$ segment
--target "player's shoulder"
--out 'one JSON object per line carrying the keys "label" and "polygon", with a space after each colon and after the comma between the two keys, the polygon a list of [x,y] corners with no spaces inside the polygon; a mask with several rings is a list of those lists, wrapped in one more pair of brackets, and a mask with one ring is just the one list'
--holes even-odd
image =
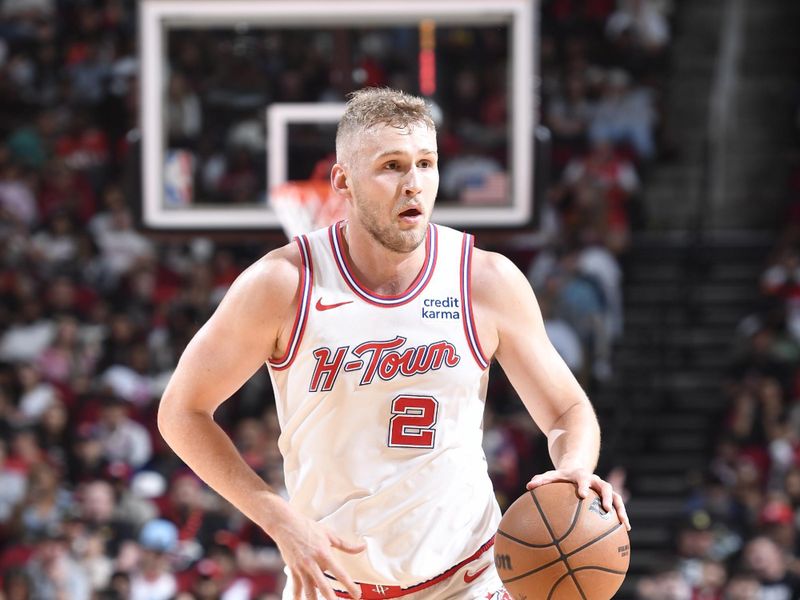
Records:
{"label": "player's shoulder", "polygon": [[474,248],[472,255],[472,276],[473,288],[479,285],[496,285],[509,283],[509,280],[518,280],[520,276],[524,277],[518,267],[507,257],[501,253]]}
{"label": "player's shoulder", "polygon": [[256,299],[261,298],[268,299],[270,304],[283,301],[290,302],[294,296],[300,280],[303,267],[301,252],[296,243],[291,242],[269,252],[253,263],[240,274],[230,291],[236,294],[245,294]]}
{"label": "player's shoulder", "polygon": [[528,280],[513,261],[501,253],[483,250],[475,248],[473,252],[471,275],[471,294],[473,302],[476,306],[491,310],[493,314],[516,314],[521,306],[535,300]]}

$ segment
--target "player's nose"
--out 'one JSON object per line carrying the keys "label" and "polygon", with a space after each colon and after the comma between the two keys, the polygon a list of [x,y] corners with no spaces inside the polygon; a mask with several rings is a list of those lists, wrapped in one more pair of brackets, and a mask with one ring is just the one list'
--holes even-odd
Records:
{"label": "player's nose", "polygon": [[416,167],[412,167],[407,173],[403,181],[402,187],[404,195],[409,197],[413,197],[417,195],[422,191],[420,174]]}

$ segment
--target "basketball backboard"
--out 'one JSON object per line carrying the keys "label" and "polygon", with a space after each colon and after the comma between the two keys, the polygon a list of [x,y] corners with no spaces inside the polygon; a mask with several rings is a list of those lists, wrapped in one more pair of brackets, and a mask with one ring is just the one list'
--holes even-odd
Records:
{"label": "basketball backboard", "polygon": [[280,224],[268,201],[269,189],[287,179],[321,178],[332,157],[335,128],[347,93],[365,85],[387,85],[429,98],[441,119],[439,130],[441,185],[433,220],[442,224],[466,227],[520,226],[528,222],[532,214],[535,53],[534,3],[529,0],[296,0],[143,0],[140,4],[140,46],[142,73],[143,223],[154,229],[278,229]]}

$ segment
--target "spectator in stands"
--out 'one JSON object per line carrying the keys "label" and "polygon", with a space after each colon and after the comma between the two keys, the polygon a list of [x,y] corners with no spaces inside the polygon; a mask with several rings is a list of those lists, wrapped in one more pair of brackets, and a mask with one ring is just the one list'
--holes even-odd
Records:
{"label": "spectator in stands", "polygon": [[760,531],[780,548],[788,558],[793,556],[797,549],[795,524],[793,511],[783,491],[774,491],[768,495],[760,511],[759,518]]}
{"label": "spectator in stands", "polygon": [[638,582],[637,589],[637,595],[640,600],[692,600],[692,589],[686,582],[677,568],[668,566],[660,570],[652,576],[644,577]]}
{"label": "spectator in stands", "polygon": [[74,511],[88,528],[99,534],[105,552],[110,556],[117,556],[124,542],[135,538],[135,529],[131,522],[126,519],[124,514],[119,514],[117,499],[111,484],[103,478],[83,483],[76,489],[77,503]]}
{"label": "spectator in stands", "polygon": [[9,460],[7,442],[3,437],[0,437],[0,532],[4,531],[4,525],[10,518],[14,509],[26,495],[27,481],[22,469]]}
{"label": "spectator in stands", "polygon": [[619,263],[608,247],[601,244],[593,244],[582,249],[578,257],[578,268],[582,273],[596,281],[602,289],[606,308],[606,317],[610,334],[615,341],[623,334],[623,311],[622,282],[623,274]]}
{"label": "spectator in stands", "polygon": [[202,557],[204,548],[209,547],[215,540],[217,534],[229,529],[225,517],[218,511],[216,497],[211,495],[205,485],[192,473],[180,473],[171,481],[167,500],[162,508],[162,515],[178,527],[178,546],[182,555],[196,560]]}
{"label": "spectator in stands", "polygon": [[52,155],[52,147],[57,128],[57,122],[58,118],[56,112],[52,110],[45,110],[38,115],[34,123],[28,122],[22,124],[10,134],[7,144],[11,158],[19,164],[36,169],[41,169]]}
{"label": "spectator in stands", "polygon": [[743,561],[745,568],[751,570],[758,579],[760,586],[760,598],[797,598],[800,594],[800,579],[788,571],[786,557],[777,544],[765,536],[758,536],[748,542],[743,551]]}
{"label": "spectator in stands", "polygon": [[10,306],[14,311],[14,317],[0,338],[0,360],[13,364],[34,361],[51,342],[55,333],[55,325],[50,315],[45,313],[45,308],[42,300],[39,296],[34,277],[28,273],[15,273],[11,279],[10,290],[6,297]]}
{"label": "spectator in stands", "polygon": [[74,485],[103,478],[108,472],[110,460],[105,456],[99,429],[95,423],[83,422],[77,426],[73,436],[73,442],[68,459],[69,479]]}
{"label": "spectator in stands", "polygon": [[187,595],[186,600],[251,600],[253,584],[246,578],[239,576],[234,553],[226,546],[217,544],[210,547],[207,558],[198,562],[196,566],[197,575],[192,586],[193,595]]}
{"label": "spectator in stands", "polygon": [[130,600],[169,600],[174,597],[178,590],[176,578],[172,570],[169,553],[177,548],[178,533],[174,524],[166,520],[156,519],[145,524],[141,531],[139,538],[141,549],[141,555],[139,565],[135,573],[131,576],[130,585]]}
{"label": "spectator in stands", "polygon": [[33,600],[33,591],[30,577],[25,569],[17,567],[8,569],[2,573],[2,596],[4,600]]}
{"label": "spectator in stands", "polygon": [[40,216],[38,211],[36,198],[34,194],[34,182],[31,176],[23,170],[21,166],[10,160],[0,163],[0,215],[3,219],[5,228],[9,228],[15,224],[24,228],[32,227],[36,223]]}
{"label": "spectator in stands", "polygon": [[113,564],[112,555],[108,553],[106,546],[105,531],[91,527],[86,521],[76,515],[72,515],[67,518],[63,526],[65,536],[67,540],[67,546],[76,562],[82,567],[88,578],[89,585],[93,592],[107,587],[113,570]]}
{"label": "spectator in stands", "polygon": [[105,285],[114,286],[120,278],[124,276],[140,262],[150,259],[154,256],[154,248],[152,242],[134,229],[131,214],[125,207],[118,206],[111,209],[110,217],[106,228],[98,227],[93,232],[95,241],[100,251],[100,269],[102,276],[102,280]]}
{"label": "spectator in stands", "polygon": [[89,346],[81,339],[80,323],[77,318],[71,315],[63,315],[57,320],[55,336],[52,342],[38,357],[36,367],[43,379],[57,385],[69,387],[75,379],[92,375],[96,357],[96,349]]}
{"label": "spectator in stands", "polygon": [[553,131],[554,143],[554,154],[553,158],[556,168],[560,169],[564,167],[568,161],[585,150],[589,125],[592,119],[594,107],[588,98],[583,73],[571,73],[566,77],[564,91],[553,97],[548,106],[545,116],[545,124]]}
{"label": "spectator in stands", "polygon": [[[27,493],[24,501],[16,506],[15,512],[11,517],[10,530],[13,534],[13,538],[18,540],[35,538],[39,536],[44,536],[56,531],[60,531],[62,522],[67,514],[71,501],[70,495],[63,485],[56,470],[43,462],[31,466],[28,472]],[[49,547],[52,551],[48,555],[55,553],[55,549]]]}
{"label": "spectator in stands", "polygon": [[723,595],[723,600],[762,600],[761,587],[759,579],[752,574],[745,572],[737,572],[732,575],[726,584]]}
{"label": "spectator in stands", "polygon": [[82,566],[71,557],[64,534],[43,529],[32,558],[26,569],[32,585],[32,598],[39,600],[62,600],[66,598],[73,600],[90,600],[91,596],[90,582],[86,573]]}
{"label": "spectator in stands", "polygon": [[[75,149],[72,142],[66,141],[62,150],[66,157],[55,157],[46,164],[42,172],[41,186],[38,195],[39,219],[47,220],[55,212],[66,212],[78,224],[83,225],[87,223],[93,215],[96,209],[96,197],[90,179],[76,167],[70,167],[67,163],[67,158],[75,158],[78,165],[82,163],[76,156],[83,155],[83,150]],[[77,147],[81,147],[82,142],[77,142]]]}
{"label": "spectator in stands", "polygon": [[200,134],[203,124],[201,107],[199,98],[191,89],[188,79],[182,73],[174,72],[170,78],[167,100],[166,115],[170,147],[180,146],[188,141],[196,139]]}
{"label": "spectator in stands", "polygon": [[678,569],[683,579],[690,588],[700,585],[703,577],[703,565],[705,561],[713,558],[715,535],[709,513],[703,511],[696,511],[688,516],[680,523],[675,531],[675,549],[678,562]]}
{"label": "spectator in stands", "polygon": [[565,320],[553,315],[553,299],[547,295],[539,296],[539,303],[548,337],[559,354],[579,380],[583,379],[585,362],[583,346],[579,337],[574,328]]}
{"label": "spectator in stands", "polygon": [[59,398],[46,408],[36,426],[39,444],[46,455],[48,460],[61,471],[66,467],[68,461],[67,450],[70,434],[68,430],[68,409],[64,402]]}
{"label": "spectator in stands", "polygon": [[562,256],[556,269],[548,280],[547,290],[553,297],[558,308],[555,313],[569,323],[574,329],[582,341],[585,347],[590,349],[592,374],[599,380],[607,380],[612,374],[610,360],[612,337],[607,318],[605,300],[601,287],[596,281],[582,273],[578,267],[578,253],[573,251],[566,253]]}
{"label": "spectator in stands", "polygon": [[105,457],[111,462],[117,462],[125,464],[134,469],[142,468],[150,459],[152,455],[152,445],[149,433],[144,427],[129,416],[130,405],[127,401],[113,394],[104,396],[98,427],[98,435],[103,448]]}
{"label": "spectator in stands", "polygon": [[131,577],[126,571],[116,571],[111,576],[109,584],[101,593],[102,600],[126,600],[131,598]]}
{"label": "spectator in stands", "polygon": [[707,560],[702,563],[700,576],[699,580],[692,589],[692,600],[720,600],[723,588],[727,578],[727,574],[725,566],[720,562],[713,560]]}
{"label": "spectator in stands", "polygon": [[39,371],[33,364],[21,364],[18,368],[18,381],[20,385],[18,404],[21,421],[26,424],[33,424],[39,421],[46,409],[59,399],[59,393],[53,385],[43,380]]}
{"label": "spectator in stands", "polygon": [[589,130],[590,140],[609,140],[616,144],[626,143],[632,145],[639,160],[647,162],[656,157],[656,147],[654,137],[654,129],[656,122],[656,113],[652,93],[644,88],[632,88],[631,75],[620,69],[612,69],[607,75],[602,97],[598,101]]}
{"label": "spectator in stands", "polygon": [[71,216],[62,210],[51,214],[47,221],[46,228],[38,232],[32,236],[30,247],[31,259],[39,264],[42,273],[55,274],[60,270],[68,267],[75,260],[78,250],[78,239]]}
{"label": "spectator in stands", "polygon": [[628,203],[639,188],[639,178],[632,164],[616,154],[608,139],[595,139],[592,143],[592,151],[586,156],[572,159],[562,174],[562,185],[556,191],[556,202],[564,207],[572,229],[571,234],[584,243],[596,242],[605,245],[615,253],[622,253],[629,244],[630,222],[628,211]]}
{"label": "spectator in stands", "polygon": [[606,33],[612,40],[625,33],[629,33],[637,46],[653,54],[662,52],[670,41],[670,28],[666,17],[659,9],[653,0],[619,0],[617,9],[608,19],[606,26]]}

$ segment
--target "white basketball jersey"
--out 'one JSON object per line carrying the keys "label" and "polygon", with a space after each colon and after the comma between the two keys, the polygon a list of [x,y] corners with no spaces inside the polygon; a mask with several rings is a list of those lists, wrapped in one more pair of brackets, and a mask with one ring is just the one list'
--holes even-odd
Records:
{"label": "white basketball jersey", "polygon": [[500,517],[482,448],[482,422],[489,365],[477,339],[471,312],[469,275],[473,236],[431,224],[428,229],[425,264],[407,291],[397,296],[379,295],[367,289],[356,278],[343,252],[342,223],[296,238],[303,257],[302,294],[289,346],[283,358],[269,362],[281,429],[279,447],[284,459],[285,480],[292,506],[347,539],[363,538],[368,548],[358,555],[337,553],[348,574],[357,582],[410,586],[429,580],[472,554],[495,533]]}

